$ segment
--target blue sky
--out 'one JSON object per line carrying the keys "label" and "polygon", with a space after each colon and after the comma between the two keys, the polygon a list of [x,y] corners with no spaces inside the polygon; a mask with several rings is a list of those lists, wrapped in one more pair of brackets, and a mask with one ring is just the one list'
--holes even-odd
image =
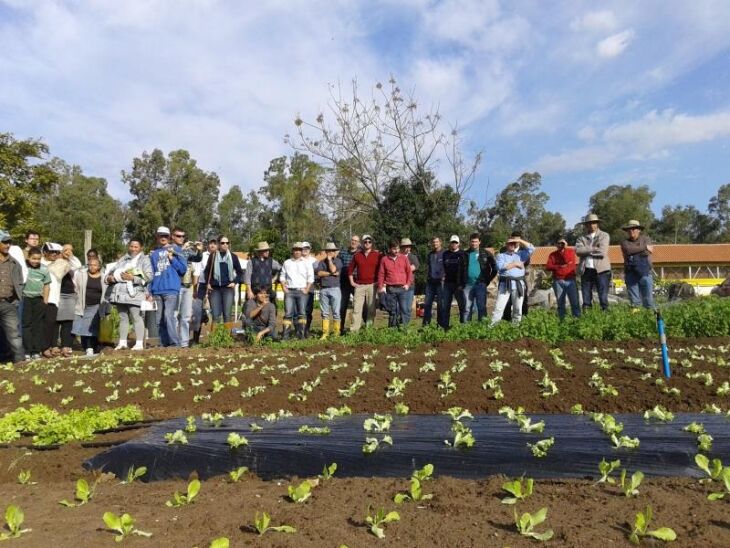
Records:
{"label": "blue sky", "polygon": [[0,0],[0,130],[46,140],[54,154],[81,166],[87,174],[106,177],[112,193],[123,200],[129,198],[119,176],[143,150],[187,148],[204,169],[217,171],[225,188],[237,183],[246,190],[259,187],[270,159],[292,151],[283,141],[297,115],[310,119],[327,107],[328,84],[357,78],[363,90],[394,75],[403,89],[413,90],[421,105],[438,105],[445,120],[459,125],[466,153],[484,150],[484,160],[470,196],[482,203],[523,172],[540,170],[551,205],[573,223],[586,212],[589,195],[610,184],[646,184],[656,191],[655,210],[667,204],[694,204],[702,210],[721,184],[729,183],[730,133],[730,3],[726,0],[581,2],[467,0],[275,1],[271,2],[134,0],[69,2]]}

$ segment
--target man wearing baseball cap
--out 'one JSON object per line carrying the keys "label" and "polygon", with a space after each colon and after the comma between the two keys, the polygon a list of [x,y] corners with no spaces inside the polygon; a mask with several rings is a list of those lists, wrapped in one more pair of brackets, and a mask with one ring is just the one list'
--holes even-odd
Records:
{"label": "man wearing baseball cap", "polygon": [[408,258],[412,275],[412,282],[407,291],[406,304],[402,312],[403,323],[407,324],[410,322],[415,294],[415,279],[416,273],[420,267],[420,261],[417,255],[412,252],[412,241],[408,238],[402,238],[400,242],[400,252]]}
{"label": "man wearing baseball cap", "polygon": [[549,254],[545,268],[544,269],[552,273],[553,282],[552,287],[557,299],[558,314],[560,319],[564,319],[566,312],[565,302],[567,297],[570,303],[572,315],[579,318],[581,314],[576,281],[576,255],[574,250],[568,246],[565,238],[561,236],[556,243],[556,250]]}
{"label": "man wearing baseball cap", "polygon": [[621,249],[624,260],[624,277],[631,306],[636,307],[643,306],[647,308],[654,308],[651,253],[653,253],[653,247],[651,239],[642,233],[643,227],[638,220],[630,220],[623,229],[627,234],[627,238],[621,242]]}
{"label": "man wearing baseball cap", "polygon": [[380,252],[374,249],[372,236],[367,234],[362,236],[362,249],[357,251],[353,256],[348,268],[348,273],[351,285],[354,289],[354,303],[352,332],[357,332],[361,328],[363,317],[363,309],[367,310],[366,319],[366,325],[373,325],[376,309],[376,292],[375,284],[377,271],[381,256]]}
{"label": "man wearing baseball cap", "polygon": [[581,289],[584,309],[591,307],[593,302],[593,291],[597,289],[601,310],[608,310],[608,293],[611,277],[611,266],[608,253],[610,241],[609,234],[599,229],[600,220],[598,215],[591,213],[584,218],[583,223],[585,234],[576,241],[576,254],[579,258],[578,272],[581,276]]}
{"label": "man wearing baseball cap", "polygon": [[452,235],[449,240],[449,248],[443,254],[444,281],[443,288],[443,295],[442,314],[440,320],[440,325],[445,329],[449,329],[451,307],[454,296],[458,304],[459,316],[462,323],[466,320],[465,314],[466,306],[464,292],[464,288],[466,284],[467,262],[466,254],[460,248],[460,240],[458,235]]}
{"label": "man wearing baseball cap", "polygon": [[149,285],[150,293],[157,304],[156,319],[160,340],[160,344],[164,347],[170,346],[177,347],[181,346],[178,331],[178,323],[175,316],[181,287],[181,280],[187,271],[187,262],[180,246],[171,244],[170,240],[171,232],[166,226],[160,226],[156,232],[156,247],[150,254],[153,276]]}
{"label": "man wearing baseball cap", "polygon": [[0,327],[10,348],[13,362],[21,362],[24,358],[24,352],[21,335],[18,329],[18,307],[22,298],[23,284],[23,270],[19,261],[9,254],[12,241],[10,234],[0,229]]}

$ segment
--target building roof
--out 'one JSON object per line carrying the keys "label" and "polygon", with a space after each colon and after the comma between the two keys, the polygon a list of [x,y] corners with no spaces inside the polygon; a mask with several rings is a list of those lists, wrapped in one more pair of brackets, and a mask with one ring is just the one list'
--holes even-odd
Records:
{"label": "building roof", "polygon": [[[730,265],[730,244],[655,244],[652,256],[652,262],[655,266],[664,265]],[[531,265],[545,265],[549,254],[556,249],[553,245],[544,247],[536,247],[531,259]],[[609,249],[610,264],[618,266],[623,265],[623,258],[619,245],[611,245]]]}

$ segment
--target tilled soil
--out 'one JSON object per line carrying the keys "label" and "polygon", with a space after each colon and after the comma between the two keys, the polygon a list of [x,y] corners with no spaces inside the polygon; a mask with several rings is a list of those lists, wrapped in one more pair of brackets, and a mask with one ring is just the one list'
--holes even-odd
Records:
{"label": "tilled soil", "polygon": [[[562,359],[573,368],[558,367],[548,345],[532,341],[506,344],[477,341],[418,347],[414,349],[328,346],[315,351],[271,350],[256,353],[247,349],[113,354],[95,360],[73,359],[39,362],[0,371],[0,379],[13,383],[0,385],[0,413],[9,412],[22,404],[44,403],[59,410],[95,405],[105,408],[134,403],[141,406],[146,419],[155,420],[215,411],[228,412],[241,408],[248,416],[285,410],[298,414],[313,414],[346,404],[355,412],[393,412],[394,402],[405,402],[413,413],[437,413],[456,405],[478,412],[496,413],[502,405],[523,406],[527,413],[563,413],[579,402],[588,411],[640,412],[660,404],[673,411],[701,411],[710,403],[727,410],[729,397],[716,392],[729,379],[730,339],[670,342],[675,373],[670,381],[662,382],[655,342],[607,343],[576,343],[561,346]],[[140,529],[154,533],[152,538],[133,537],[124,543],[135,546],[206,546],[217,536],[228,536],[232,546],[371,546],[526,546],[535,543],[516,534],[512,507],[500,503],[502,476],[475,481],[439,477],[425,484],[425,492],[434,494],[433,500],[397,506],[402,520],[385,526],[386,539],[378,541],[364,525],[368,507],[394,509],[393,495],[408,488],[408,479],[335,478],[316,487],[311,498],[301,505],[286,500],[287,487],[297,479],[265,482],[249,476],[234,484],[221,477],[204,482],[195,504],[180,509],[165,507],[175,490],[184,491],[185,481],[122,484],[115,478],[103,477],[90,504],[64,509],[57,501],[72,498],[76,478],[94,479],[80,464],[107,446],[135,437],[142,429],[100,435],[90,444],[73,443],[56,450],[34,450],[28,436],[0,450],[0,510],[12,502],[25,510],[25,526],[34,529],[12,543],[19,546],[115,546],[113,534],[105,530],[101,517],[105,511],[132,513]],[[707,493],[721,490],[720,483],[702,484],[688,478],[645,479],[638,497],[626,498],[617,487],[584,480],[536,481],[535,494],[517,507],[520,512],[549,508],[547,521],[536,530],[554,529],[552,544],[569,546],[624,545],[635,513],[651,505],[655,517],[651,527],[670,526],[678,533],[677,546],[730,546],[730,522],[725,501],[707,502]],[[298,528],[293,536],[270,532],[260,539],[250,528],[257,510],[270,513],[273,525],[285,523]],[[596,372],[619,392],[617,396],[602,396],[588,383]],[[392,378],[411,379],[402,396],[385,397]],[[481,384],[499,375],[505,398],[497,400]],[[546,372],[558,387],[558,394],[543,398],[539,384]],[[449,370],[456,387],[450,394],[438,386],[441,374]],[[348,398],[337,392],[348,387],[357,377],[366,382]],[[36,485],[18,485],[19,470],[30,470]],[[699,372],[712,374],[712,384],[706,385],[707,377],[686,378]],[[510,365],[494,371],[497,360]],[[310,393],[302,386],[305,382],[315,385]]]}

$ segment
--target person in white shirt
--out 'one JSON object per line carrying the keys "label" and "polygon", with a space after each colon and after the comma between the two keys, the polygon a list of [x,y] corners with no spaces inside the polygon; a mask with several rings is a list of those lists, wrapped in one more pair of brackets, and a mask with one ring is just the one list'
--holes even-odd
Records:
{"label": "person in white shirt", "polygon": [[193,281],[194,295],[190,325],[193,335],[192,342],[188,345],[193,346],[199,344],[202,323],[207,322],[207,313],[204,309],[204,303],[206,295],[206,284],[207,280],[201,278],[205,271],[210,256],[216,253],[218,246],[218,242],[217,238],[210,238],[207,242],[207,249],[202,253],[202,257],[200,262],[193,263]]}
{"label": "person in white shirt", "polygon": [[305,335],[306,323],[306,309],[308,296],[314,282],[314,271],[312,262],[305,259],[302,255],[303,244],[297,241],[292,247],[292,257],[283,263],[280,280],[284,293],[285,310],[282,337],[283,341],[289,338],[292,326],[296,318],[296,334],[299,339],[303,339]]}
{"label": "person in white shirt", "polygon": [[[308,296],[306,307],[306,313],[305,338],[309,338],[309,333],[313,317],[314,299],[315,289],[313,287]],[[307,261],[311,263],[313,270],[319,262],[311,252],[311,244],[305,240],[302,244],[303,247],[302,252],[302,257]],[[316,283],[316,276],[315,281]]]}

